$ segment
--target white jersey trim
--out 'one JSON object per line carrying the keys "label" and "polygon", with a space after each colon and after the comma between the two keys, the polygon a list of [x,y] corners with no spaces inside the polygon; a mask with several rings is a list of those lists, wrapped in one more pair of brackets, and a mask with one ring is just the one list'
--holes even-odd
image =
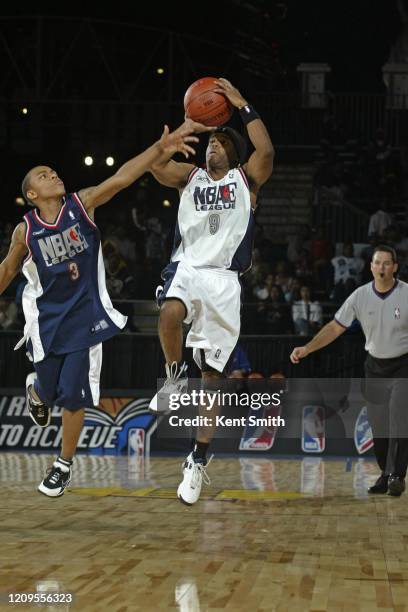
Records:
{"label": "white jersey trim", "polygon": [[31,230],[31,222],[29,217],[27,213],[23,218],[25,222],[26,226],[25,238],[25,242],[28,250],[28,254],[24,260],[23,264],[31,258],[32,258],[32,253],[31,249],[29,245],[29,241]]}
{"label": "white jersey trim", "polygon": [[44,221],[41,218],[37,212],[37,209],[34,209],[34,215],[38,223],[46,228],[55,229],[58,227],[60,221],[66,205],[66,199],[64,199],[64,202],[60,210],[56,220],[55,223],[51,224]]}
{"label": "white jersey trim", "polygon": [[97,226],[91,217],[89,216],[87,211],[78,194],[78,193],[74,192],[72,195],[79,207],[84,217],[87,221],[93,228],[97,228]]}
{"label": "white jersey trim", "polygon": [[98,406],[100,397],[100,376],[102,364],[102,342],[96,345],[89,348],[89,360],[90,364],[89,373],[89,384],[91,391],[94,406]]}
{"label": "white jersey trim", "polygon": [[113,306],[106,287],[106,281],[105,270],[101,245],[100,244],[98,255],[98,271],[97,271],[99,295],[104,309],[109,317],[116,326],[122,330],[125,326],[127,321],[127,317],[123,315],[113,307]]}
{"label": "white jersey trim", "polygon": [[26,340],[31,340],[33,353],[32,356],[34,362],[39,362],[44,358],[45,354],[40,334],[39,325],[39,311],[37,305],[37,299],[43,295],[43,290],[38,273],[37,267],[32,258],[23,263],[22,271],[28,281],[24,289],[22,299],[22,305],[25,318],[24,335],[22,339],[17,343],[14,350],[17,350]]}

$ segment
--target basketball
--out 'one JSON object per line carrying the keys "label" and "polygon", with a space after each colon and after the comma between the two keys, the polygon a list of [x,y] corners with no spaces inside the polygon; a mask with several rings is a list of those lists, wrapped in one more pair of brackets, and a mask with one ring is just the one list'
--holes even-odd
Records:
{"label": "basketball", "polygon": [[229,120],[232,114],[233,108],[225,96],[219,93],[215,92],[216,86],[214,77],[206,77],[198,80],[191,84],[187,90],[184,97],[184,107],[187,117],[208,126],[221,126]]}

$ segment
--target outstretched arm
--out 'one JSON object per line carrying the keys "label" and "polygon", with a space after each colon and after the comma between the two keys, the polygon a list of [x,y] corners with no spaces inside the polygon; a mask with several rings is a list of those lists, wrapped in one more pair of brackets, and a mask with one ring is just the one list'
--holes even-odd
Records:
{"label": "outstretched arm", "polygon": [[[169,187],[174,187],[180,190],[184,188],[187,182],[189,174],[195,166],[193,164],[176,162],[171,159],[177,150],[172,143],[162,145],[162,154],[156,158],[150,169],[150,170],[158,182]],[[207,127],[190,119],[186,119],[180,128],[190,133],[209,132],[215,129],[212,127]]]}
{"label": "outstretched arm", "polygon": [[25,240],[25,225],[22,221],[16,227],[13,233],[8,253],[4,260],[0,264],[0,295],[4,292],[20,270],[21,263],[28,250]]}
{"label": "outstretched arm", "polygon": [[327,324],[313,337],[311,341],[304,346],[295,348],[292,352],[290,356],[292,363],[297,364],[302,359],[311,353],[320,349],[326,346],[332,342],[343,333],[347,330],[347,329],[338,323],[334,319]]}
{"label": "outstretched arm", "polygon": [[196,153],[190,144],[198,141],[197,137],[192,133],[208,129],[198,124],[193,123],[188,125],[184,124],[170,134],[168,126],[165,126],[162,136],[158,141],[143,152],[127,162],[111,177],[96,186],[80,190],[79,195],[88,213],[92,215],[94,209],[106,203],[116,194],[130,185],[149,169],[156,159],[170,149],[174,152],[182,152],[188,158],[189,154]]}
{"label": "outstretched arm", "polygon": [[[246,124],[249,137],[255,149],[248,161],[244,166],[244,168],[249,180],[253,200],[262,184],[266,182],[273,170],[273,163],[275,151],[267,130],[262,120],[258,116]],[[239,110],[245,116],[245,107],[248,107],[248,103],[237,89],[227,79],[221,78],[216,81],[217,87],[216,91],[226,96],[233,106]]]}

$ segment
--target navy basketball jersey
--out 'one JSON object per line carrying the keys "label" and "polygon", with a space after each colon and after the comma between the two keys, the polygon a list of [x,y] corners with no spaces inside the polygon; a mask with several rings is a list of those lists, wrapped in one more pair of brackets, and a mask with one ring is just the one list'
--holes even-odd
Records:
{"label": "navy basketball jersey", "polygon": [[243,273],[251,266],[254,219],[250,198],[250,193],[246,176],[241,168],[230,169],[224,177],[219,180],[213,180],[205,169],[194,168],[190,174],[188,182],[181,195],[176,228],[172,262],[185,261],[194,267],[213,267],[232,270]]}
{"label": "navy basketball jersey", "polygon": [[117,334],[126,325],[126,317],[114,309],[106,289],[105,272],[99,230],[87,213],[78,195],[74,193],[66,196],[56,221],[52,224],[44,222],[35,208],[24,216],[26,227],[26,241],[29,252],[24,262],[22,270],[28,281],[24,289],[22,302],[25,318],[24,338],[30,342],[34,362],[40,361],[50,353],[61,354],[69,353],[95,345]]}

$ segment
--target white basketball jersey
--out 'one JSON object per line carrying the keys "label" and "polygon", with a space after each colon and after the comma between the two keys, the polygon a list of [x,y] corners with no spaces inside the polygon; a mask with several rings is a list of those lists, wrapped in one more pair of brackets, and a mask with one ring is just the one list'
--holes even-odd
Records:
{"label": "white basketball jersey", "polygon": [[254,221],[247,179],[242,169],[238,168],[232,169],[220,180],[213,180],[205,169],[194,168],[181,196],[176,227],[174,245],[171,261],[185,261],[194,267],[213,267],[244,272],[251,266],[252,238]]}

